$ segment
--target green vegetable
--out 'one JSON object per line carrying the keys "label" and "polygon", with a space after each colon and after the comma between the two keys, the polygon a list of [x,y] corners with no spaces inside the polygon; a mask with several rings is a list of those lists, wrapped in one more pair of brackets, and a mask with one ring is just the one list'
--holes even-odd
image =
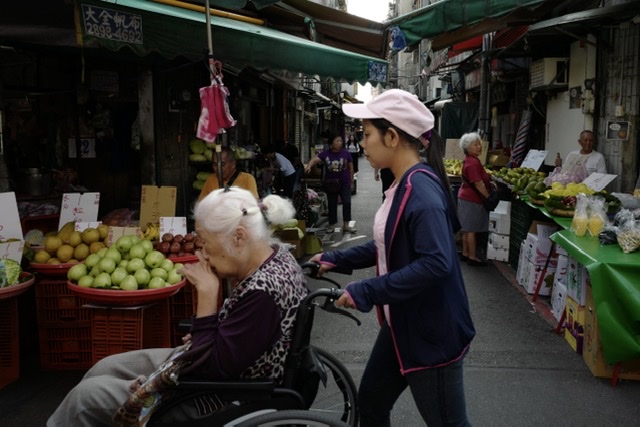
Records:
{"label": "green vegetable", "polygon": [[14,285],[18,282],[18,278],[22,271],[20,264],[10,259],[0,259],[0,288],[7,287]]}
{"label": "green vegetable", "polygon": [[192,139],[189,144],[191,152],[195,154],[203,154],[206,148],[206,145],[204,141],[197,139]]}
{"label": "green vegetable", "polygon": [[207,160],[207,158],[202,154],[190,154],[189,156],[189,160],[195,162],[206,162]]}
{"label": "green vegetable", "polygon": [[211,172],[198,172],[196,176],[197,180],[205,182],[211,174]]}

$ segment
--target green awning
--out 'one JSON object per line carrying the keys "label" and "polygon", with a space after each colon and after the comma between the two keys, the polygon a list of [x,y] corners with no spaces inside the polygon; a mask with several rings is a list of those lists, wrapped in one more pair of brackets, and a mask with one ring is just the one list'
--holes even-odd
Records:
{"label": "green awning", "polygon": [[403,34],[408,46],[415,45],[423,39],[432,39],[445,33],[454,31],[463,27],[475,25],[487,20],[501,18],[521,8],[534,8],[545,2],[545,0],[442,0],[384,23],[388,26],[398,26]]}
{"label": "green awning", "polygon": [[[388,63],[383,60],[335,48],[297,37],[263,26],[211,15],[213,49],[214,58],[239,69],[249,66],[259,69],[285,70],[352,82],[387,83]],[[79,24],[84,45],[97,45],[113,50],[127,47],[142,57],[154,51],[167,58],[184,57],[194,60],[204,59],[207,48],[206,20],[203,13],[144,0],[117,0],[117,2],[96,0],[79,0]]]}

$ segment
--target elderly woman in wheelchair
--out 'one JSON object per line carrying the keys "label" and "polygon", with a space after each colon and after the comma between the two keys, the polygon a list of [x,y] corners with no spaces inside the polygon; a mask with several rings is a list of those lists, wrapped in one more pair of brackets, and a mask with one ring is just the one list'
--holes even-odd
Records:
{"label": "elderly woman in wheelchair", "polygon": [[[271,239],[268,223],[281,224],[293,217],[295,210],[288,200],[275,196],[267,196],[260,205],[248,191],[233,187],[214,191],[196,205],[194,211],[196,232],[206,242],[197,263],[185,265],[181,271],[198,292],[196,313],[193,318],[187,347],[175,349],[146,349],[113,355],[100,360],[68,394],[46,423],[49,427],[133,425],[144,412],[142,402],[137,408],[131,397],[152,384],[155,391],[171,391],[171,381],[164,387],[162,382],[140,379],[155,373],[162,364],[161,377],[165,379],[194,378],[210,381],[253,380],[259,389],[261,381],[269,388],[282,382],[298,309],[308,292],[301,268],[286,248]],[[182,400],[174,414],[175,419],[198,418],[225,407],[239,397],[232,394],[207,393],[204,397]],[[225,279],[234,286],[220,308],[219,289]],[[171,394],[161,393],[165,400]]]}

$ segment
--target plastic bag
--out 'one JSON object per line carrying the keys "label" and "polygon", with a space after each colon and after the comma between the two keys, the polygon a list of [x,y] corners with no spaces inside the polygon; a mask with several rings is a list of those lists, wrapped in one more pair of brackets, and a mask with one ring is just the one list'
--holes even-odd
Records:
{"label": "plastic bag", "polygon": [[589,205],[589,213],[588,226],[589,234],[594,237],[597,237],[604,228],[608,221],[606,213],[606,203],[605,199],[598,197],[588,197]]}
{"label": "plastic bag", "polygon": [[560,167],[556,167],[543,181],[545,185],[550,186],[555,182],[559,182],[566,186],[569,183],[580,183],[588,176],[588,172],[582,163],[578,163],[570,170],[564,170]]}
{"label": "plastic bag", "polygon": [[640,228],[636,222],[633,212],[623,208],[617,215],[616,213],[615,221],[618,225],[617,241],[624,253],[632,253],[640,247]]}
{"label": "plastic bag", "polygon": [[575,207],[573,219],[571,223],[571,231],[578,236],[585,236],[587,230],[589,218],[588,213],[588,200],[586,195],[581,193],[576,196],[577,201]]}

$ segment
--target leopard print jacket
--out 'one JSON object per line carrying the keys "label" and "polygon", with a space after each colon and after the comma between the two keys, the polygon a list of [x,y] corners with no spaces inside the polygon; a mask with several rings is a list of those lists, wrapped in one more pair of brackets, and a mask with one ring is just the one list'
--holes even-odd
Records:
{"label": "leopard print jacket", "polygon": [[281,335],[278,341],[241,374],[241,378],[255,378],[272,379],[280,381],[283,377],[285,362],[291,343],[295,319],[298,307],[307,294],[306,282],[302,271],[294,257],[282,245],[278,245],[277,249],[274,255],[264,263],[250,276],[237,285],[219,312],[219,323],[224,322],[230,312],[246,293],[257,290],[266,292],[273,297],[281,313]]}

